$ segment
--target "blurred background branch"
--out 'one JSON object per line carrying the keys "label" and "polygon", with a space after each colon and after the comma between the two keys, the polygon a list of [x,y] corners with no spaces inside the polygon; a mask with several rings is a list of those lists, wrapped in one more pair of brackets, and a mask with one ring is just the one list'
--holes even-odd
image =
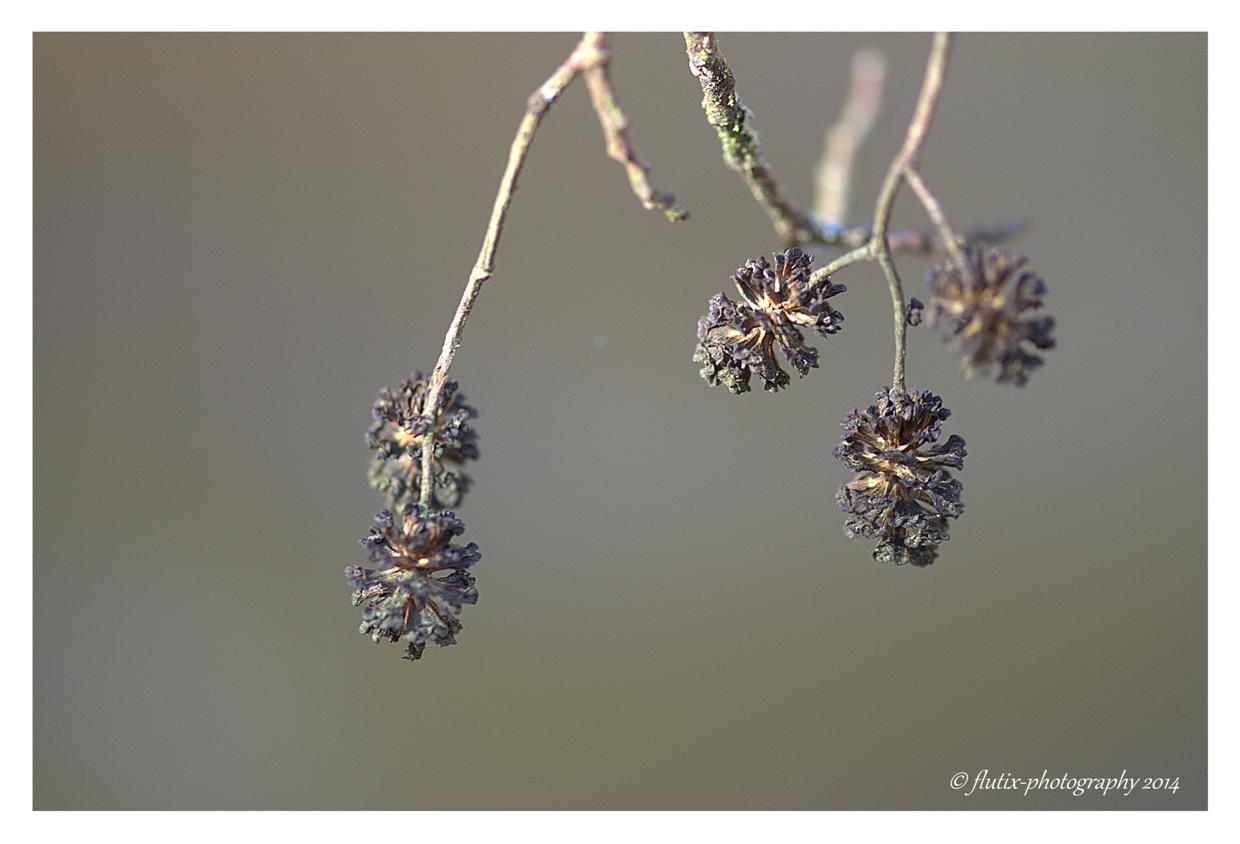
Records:
{"label": "blurred background branch", "polygon": [[883,55],[873,50],[863,50],[856,53],[852,60],[847,98],[836,123],[825,132],[823,154],[815,170],[815,189],[813,210],[818,219],[828,224],[842,225],[847,214],[852,167],[856,152],[868,135],[881,109],[886,67]]}

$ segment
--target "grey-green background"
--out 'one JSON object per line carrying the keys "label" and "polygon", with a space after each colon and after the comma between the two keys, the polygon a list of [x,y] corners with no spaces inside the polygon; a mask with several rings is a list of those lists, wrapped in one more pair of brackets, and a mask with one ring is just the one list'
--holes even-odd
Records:
{"label": "grey-green background", "polygon": [[[453,374],[481,412],[476,488],[458,510],[482,551],[479,605],[466,610],[460,644],[411,664],[359,635],[343,574],[381,501],[366,485],[364,432],[375,390],[433,362],[476,249],[523,101],[571,49],[575,35],[47,35],[35,36],[35,356],[34,799],[36,808],[1204,808],[1206,797],[1206,39],[1204,35],[962,35],[923,168],[959,226],[1025,217],[1034,225],[1020,245],[1047,281],[1060,344],[1026,390],[963,379],[929,333],[912,332],[908,383],[941,392],[968,447],[964,515],[933,568],[881,568],[844,536],[832,496],[847,474],[831,454],[842,417],[890,379],[889,302],[879,272],[867,266],[843,274],[845,331],[819,345],[823,365],[784,393],[732,396],[703,384],[690,360],[696,319],[739,262],[778,246],[764,215],[721,161],[676,34],[615,35],[613,76],[640,153],[694,215],[678,226],[639,209],[577,83],[543,123],[515,200],[495,276],[481,295]],[[824,127],[841,104],[850,52],[872,44],[890,59],[887,107],[856,167],[857,216],[864,216],[909,116],[929,43],[924,35],[761,35],[721,38],[778,178],[804,203]],[[1179,793],[1089,796],[953,793],[952,773],[1179,776]],[[915,292],[927,263],[910,257],[901,263]],[[925,222],[906,193],[896,222]]]}

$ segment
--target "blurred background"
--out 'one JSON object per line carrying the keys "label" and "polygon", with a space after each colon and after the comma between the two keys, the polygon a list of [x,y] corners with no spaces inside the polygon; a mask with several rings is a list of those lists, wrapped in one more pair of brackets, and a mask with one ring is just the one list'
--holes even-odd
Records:
{"label": "blurred background", "polygon": [[[604,144],[581,82],[573,85],[541,126],[497,258],[452,373],[481,414],[474,490],[457,510],[484,554],[459,645],[404,663],[400,647],[363,638],[343,575],[382,500],[367,485],[364,434],[376,390],[434,362],[480,238],[524,100],[571,50],[577,35],[287,35],[49,34],[35,36],[35,351],[34,796],[36,809],[639,809],[1204,808],[1206,799],[1206,39],[1204,35],[961,35],[922,168],[957,227],[1027,218],[1034,225],[1018,245],[1047,282],[1059,343],[1025,389],[960,379],[955,361],[924,328],[910,332],[909,386],[940,392],[968,446],[963,516],[930,569],[880,567],[844,532],[833,494],[848,472],[831,456],[843,415],[890,381],[890,301],[876,266],[843,272],[845,331],[818,345],[823,365],[779,395],[708,388],[691,360],[696,320],[739,262],[779,247],[764,214],[721,160],[678,34],[615,34],[612,75],[639,153],[694,216],[678,226],[640,208]],[[804,204],[825,129],[842,105],[851,53],[874,46],[889,59],[886,108],[856,164],[853,217],[865,218],[912,110],[930,40],[922,35],[721,35],[776,177]],[[953,773],[1179,777],[1181,790],[1122,796],[952,792]],[[920,292],[925,259],[900,259],[910,294]],[[906,189],[894,222],[927,223]]]}

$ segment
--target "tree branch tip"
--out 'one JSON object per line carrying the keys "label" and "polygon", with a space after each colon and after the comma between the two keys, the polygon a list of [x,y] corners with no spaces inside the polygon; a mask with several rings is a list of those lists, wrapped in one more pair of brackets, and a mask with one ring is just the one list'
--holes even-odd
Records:
{"label": "tree branch tip", "polygon": [[660,210],[668,221],[674,223],[683,222],[691,218],[690,211],[673,205],[674,197],[668,196],[666,202],[660,205],[656,204],[651,206],[651,210]]}
{"label": "tree branch tip", "polygon": [[868,80],[879,81],[885,77],[887,65],[885,56],[879,49],[866,47],[861,49],[854,53],[851,60],[851,72],[858,77]]}

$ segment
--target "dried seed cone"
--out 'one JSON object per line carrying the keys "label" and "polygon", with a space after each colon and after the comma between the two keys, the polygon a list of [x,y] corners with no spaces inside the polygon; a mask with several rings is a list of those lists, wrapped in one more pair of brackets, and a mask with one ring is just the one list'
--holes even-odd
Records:
{"label": "dried seed cone", "polygon": [[712,386],[722,385],[735,395],[749,390],[751,377],[757,373],[765,390],[774,392],[788,385],[791,378],[779,364],[776,351],[780,350],[789,363],[802,377],[818,365],[818,350],[807,345],[800,329],[809,329],[825,337],[839,332],[844,316],[827,301],[847,289],[844,285],[832,284],[828,277],[812,283],[810,266],[814,257],[794,246],[774,256],[774,268],[763,257],[747,260],[732,277],[743,301],[734,302],[721,292],[709,301],[707,314],[698,321],[698,343],[692,360],[701,365],[700,375]]}
{"label": "dried seed cone", "polygon": [[[422,446],[427,427],[422,415],[429,386],[429,375],[416,371],[411,377],[400,382],[395,389],[381,388],[372,410],[373,421],[366,434],[366,440],[373,453],[369,471],[370,485],[385,495],[391,508],[397,511],[420,498]],[[477,435],[470,423],[478,414],[458,391],[457,381],[447,381],[443,389],[434,430],[435,455],[432,464],[433,489],[432,507],[452,507],[458,505],[472,482],[460,469],[465,463],[478,458]]]}
{"label": "dried seed cone", "polygon": [[997,382],[1025,386],[1031,371],[1043,365],[1043,358],[1031,350],[1048,350],[1056,345],[1051,335],[1055,322],[1051,316],[1030,316],[1029,312],[1042,309],[1046,286],[1042,279],[1032,272],[1022,271],[1028,260],[1003,250],[977,246],[966,249],[965,259],[971,270],[971,278],[966,278],[955,261],[948,257],[936,264],[927,275],[926,286],[930,294],[929,321],[931,328],[943,330],[949,348],[962,354],[962,372],[967,378],[986,377],[997,370]]}
{"label": "dried seed cone", "polygon": [[369,536],[361,540],[373,569],[356,566],[345,567],[346,579],[355,590],[352,597],[353,606],[365,605],[359,631],[377,641],[407,642],[404,658],[416,661],[429,643],[443,646],[455,644],[455,634],[463,627],[458,619],[463,605],[477,602],[475,578],[466,570],[481,558],[475,543],[461,545],[452,542],[466,527],[451,511],[422,512],[418,505],[409,504],[399,519],[386,509],[376,516]]}
{"label": "dried seed cone", "polygon": [[878,541],[873,556],[877,562],[925,566],[935,561],[938,545],[949,539],[947,521],[963,514],[962,484],[947,471],[961,469],[966,452],[964,439],[954,434],[941,444],[935,444],[940,436],[942,422],[951,415],[938,396],[928,391],[900,392],[884,388],[876,394],[876,402],[862,411],[852,410],[843,421],[842,443],[834,449],[834,455],[859,476],[841,486],[837,494],[838,507],[848,514],[844,529],[851,538],[862,537]]}

